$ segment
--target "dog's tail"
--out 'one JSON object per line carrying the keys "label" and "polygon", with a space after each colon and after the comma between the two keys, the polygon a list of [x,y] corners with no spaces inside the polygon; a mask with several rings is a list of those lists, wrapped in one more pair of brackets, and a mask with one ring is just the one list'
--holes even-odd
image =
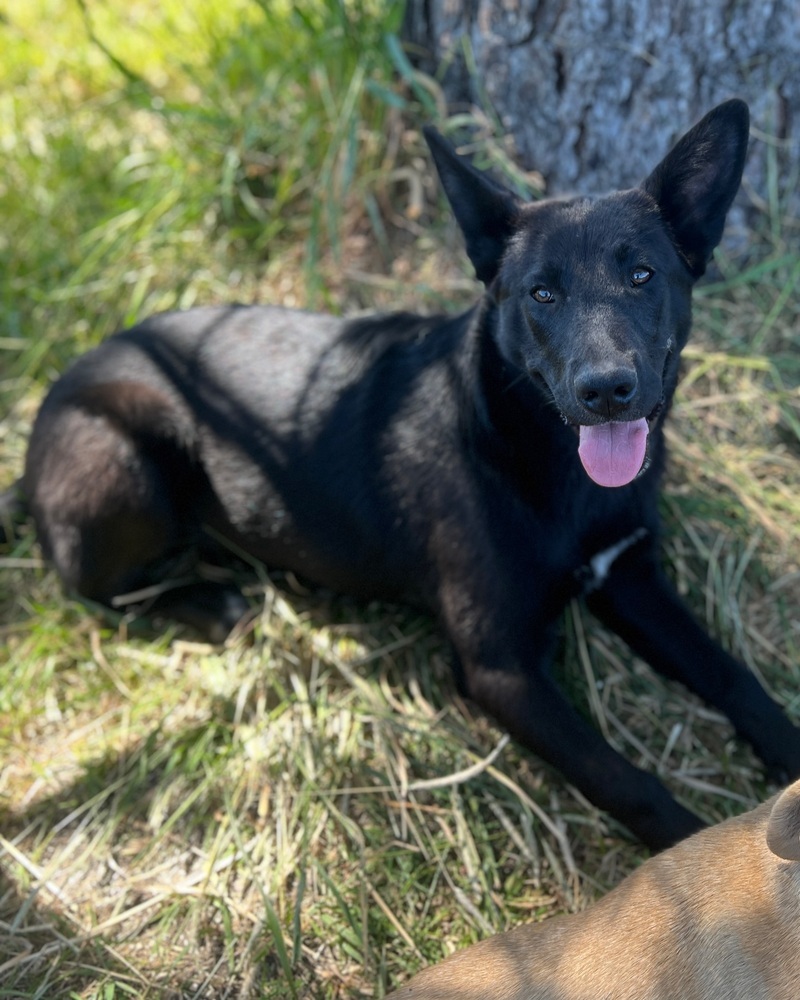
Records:
{"label": "dog's tail", "polygon": [[21,478],[0,494],[0,544],[6,544],[12,542],[18,533],[18,529],[27,518],[29,513],[28,505],[23,488],[23,482]]}
{"label": "dog's tail", "polygon": [[770,850],[779,857],[792,861],[800,861],[800,781],[796,781],[779,796],[772,808],[767,827],[767,843]]}

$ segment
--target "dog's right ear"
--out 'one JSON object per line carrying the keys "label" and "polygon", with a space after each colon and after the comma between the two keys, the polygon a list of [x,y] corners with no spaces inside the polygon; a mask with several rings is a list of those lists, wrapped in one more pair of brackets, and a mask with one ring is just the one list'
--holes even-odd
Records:
{"label": "dog's right ear", "polygon": [[768,848],[780,858],[792,861],[800,861],[800,781],[796,781],[782,792],[774,804],[768,822],[766,837]]}
{"label": "dog's right ear", "polygon": [[442,184],[459,226],[465,236],[467,253],[474,266],[478,279],[488,286],[496,276],[503,253],[516,228],[522,202],[516,195],[473,166],[468,160],[457,154],[451,145],[432,126],[426,126],[423,131],[431,151]]}

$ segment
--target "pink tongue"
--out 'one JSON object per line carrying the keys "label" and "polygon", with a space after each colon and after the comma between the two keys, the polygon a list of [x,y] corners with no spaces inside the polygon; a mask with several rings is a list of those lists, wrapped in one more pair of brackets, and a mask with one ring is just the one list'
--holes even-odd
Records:
{"label": "pink tongue", "polygon": [[648,430],[647,420],[641,419],[631,422],[610,422],[598,425],[580,427],[579,456],[586,472],[594,482],[605,487],[619,487],[631,482],[640,471],[645,458]]}

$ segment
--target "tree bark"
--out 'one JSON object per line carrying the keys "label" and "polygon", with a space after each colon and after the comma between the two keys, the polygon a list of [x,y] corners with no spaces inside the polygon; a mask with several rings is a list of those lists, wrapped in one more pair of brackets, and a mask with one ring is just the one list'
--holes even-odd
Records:
{"label": "tree bark", "polygon": [[791,0],[592,0],[407,0],[404,36],[420,68],[440,76],[449,107],[490,106],[515,141],[518,161],[526,169],[541,172],[549,193],[598,193],[640,182],[680,134],[718,102],[737,95],[750,103],[753,129],[742,204],[766,205],[796,219],[800,211],[797,177],[800,154],[800,7]]}

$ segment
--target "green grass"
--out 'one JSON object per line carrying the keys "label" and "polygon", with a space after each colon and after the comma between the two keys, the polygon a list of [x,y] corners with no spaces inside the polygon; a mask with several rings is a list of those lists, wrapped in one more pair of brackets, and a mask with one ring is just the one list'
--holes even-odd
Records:
{"label": "green grass", "polygon": [[[403,609],[326,599],[262,572],[248,582],[255,618],[224,647],[206,646],[174,628],[151,632],[71,600],[43,565],[30,531],[0,554],[0,834],[0,997],[151,997],[376,998],[421,965],[497,930],[579,907],[629,872],[645,853],[552,772],[512,743],[454,692],[446,649],[429,621]],[[378,3],[178,3],[18,3],[5,7],[0,120],[2,233],[0,237],[0,484],[11,483],[21,470],[27,431],[44,387],[74,356],[119,326],[155,310],[201,302],[260,299],[341,310],[392,304],[431,309],[462,304],[476,293],[459,242],[430,174],[418,128],[438,107],[436,82],[415,77],[386,33],[396,28],[396,4],[387,18]],[[671,425],[672,462],[664,502],[667,566],[696,612],[800,718],[800,384],[797,244],[772,203],[748,264],[722,260],[721,275],[698,292],[696,329]],[[567,618],[561,674],[574,697],[619,750],[662,775],[681,799],[713,821],[741,810],[767,792],[760,767],[719,716],[652,674],[576,605]],[[509,149],[485,120],[483,156],[518,184],[536,182],[513,172]]]}

